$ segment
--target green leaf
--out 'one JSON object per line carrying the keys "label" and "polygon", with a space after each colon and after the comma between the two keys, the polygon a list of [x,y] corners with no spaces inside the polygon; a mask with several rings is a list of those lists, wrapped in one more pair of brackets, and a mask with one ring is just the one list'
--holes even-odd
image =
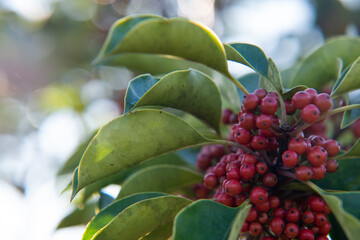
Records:
{"label": "green leaf", "polygon": [[360,83],[359,79],[360,73],[360,56],[351,66],[349,69],[342,78],[340,78],[338,84],[337,82],[333,89],[331,95],[333,97],[339,96],[343,94],[360,88]]}
{"label": "green leaf", "polygon": [[268,61],[266,56],[264,52],[260,48],[256,46],[251,44],[241,43],[233,43],[229,44],[224,44],[224,46],[226,53],[227,59],[233,61],[243,64],[251,68],[258,73],[266,77],[268,76]]}
{"label": "green leaf", "polygon": [[283,93],[283,89],[281,77],[280,73],[275,64],[271,58],[269,58],[268,63],[269,63],[268,68],[268,76],[267,78],[274,88],[277,93],[281,94]]}
{"label": "green leaf", "polygon": [[[360,108],[355,109],[349,110],[348,110],[344,112],[342,120],[340,127],[342,129],[349,126],[350,125],[360,118]],[[360,104],[360,90],[356,90],[348,94],[348,105]]]}
{"label": "green leaf", "polygon": [[357,159],[339,160],[339,169],[334,173],[328,173],[323,179],[319,180],[312,180],[316,185],[324,189],[345,190],[349,191],[360,190],[360,177],[359,173],[360,165],[360,158],[355,158]]}
{"label": "green leaf", "polygon": [[123,18],[114,23],[109,31],[109,34],[98,56],[94,62],[96,62],[100,60],[104,57],[115,52],[118,47],[118,46],[122,41],[127,34],[137,25],[142,22],[149,20],[156,19],[162,19],[162,17],[154,15],[139,15],[135,16],[131,16]]}
{"label": "green leaf", "polygon": [[[249,92],[252,92],[259,88],[259,74],[255,73],[249,73],[251,74],[247,74],[237,79]],[[243,92],[238,89],[238,94],[241,101],[242,103],[243,98],[245,95]]]}
{"label": "green leaf", "polygon": [[[117,23],[113,26],[100,54],[96,61],[98,63],[111,55],[123,53],[136,53],[159,54],[173,55],[181,58],[200,63],[210,67],[228,76],[227,64],[224,49],[219,39],[211,30],[206,27],[188,20],[180,18],[168,19],[159,18],[157,19],[148,19],[132,26],[132,28],[126,31],[118,33],[117,28],[123,26]],[[115,47],[108,46],[112,42],[116,42]],[[113,41],[114,37],[119,40]]]}
{"label": "green leaf", "polygon": [[344,61],[344,66],[347,66],[353,62],[360,54],[360,38],[342,37],[338,37],[330,40],[302,61],[297,67],[288,83],[288,87],[293,87],[299,85],[305,85],[313,88],[320,89],[324,86],[337,78],[338,72],[338,64],[337,59],[340,58]]}
{"label": "green leaf", "polygon": [[359,222],[360,214],[360,209],[358,206],[360,199],[360,192],[330,192],[324,191],[311,182],[305,183],[310,187],[322,197],[331,209],[338,222],[342,227],[347,237],[351,240],[356,240],[360,235],[360,220]]}
{"label": "green leaf", "polygon": [[100,191],[99,206],[100,210],[101,210],[111,204],[114,200],[115,199],[111,196],[105,193],[101,192]]}
{"label": "green leaf", "polygon": [[137,172],[128,178],[122,185],[122,187],[117,199],[119,199],[132,194],[142,192],[160,192],[171,193],[178,189],[182,187],[188,186],[202,181],[204,176],[186,167],[175,166],[169,165],[159,165],[157,166],[145,168]]}
{"label": "green leaf", "polygon": [[96,203],[88,203],[82,208],[77,208],[63,219],[62,220],[57,227],[57,229],[58,229],[79,225],[86,225],[96,213]]}
{"label": "green leaf", "polygon": [[151,110],[145,109],[129,113],[115,119],[103,127],[94,138],[89,145],[80,163],[77,173],[74,174],[72,199],[81,188],[91,183],[131,167],[151,158],[167,153],[186,148],[210,143],[212,141],[205,138],[198,132],[178,117],[169,113],[159,110]]}
{"label": "green leaf", "polygon": [[162,193],[142,193],[140,194],[136,194],[122,199],[114,202],[110,205],[105,208],[95,216],[92,220],[87,226],[83,236],[82,240],[90,240],[94,235],[98,231],[104,227],[113,219],[120,213],[125,209],[133,204],[143,200],[158,197],[166,195]]}
{"label": "green leaf", "polygon": [[120,184],[126,179],[133,174],[142,169],[152,166],[163,164],[181,166],[185,166],[189,164],[186,161],[176,153],[170,153],[164,155],[153,158],[146,161],[137,165],[104,178],[88,185],[84,189],[84,194],[81,195],[82,199],[82,202],[85,202],[88,198],[92,196],[93,193],[98,192],[103,188],[111,184]]}
{"label": "green leaf", "polygon": [[231,225],[234,219],[237,215],[239,211],[245,211],[243,205],[238,208],[231,208],[224,205],[211,200],[199,200],[190,205],[181,211],[179,213],[176,217],[174,223],[173,238],[174,240],[193,239],[199,240],[218,239],[226,239],[229,235]]}
{"label": "green leaf", "polygon": [[246,219],[251,208],[251,205],[247,203],[250,201],[246,200],[238,209],[239,209],[237,215],[236,215],[234,220],[232,223],[232,225],[231,230],[229,235],[228,240],[238,240],[239,233],[241,232],[241,229]]}
{"label": "green leaf", "polygon": [[359,138],[356,142],[346,153],[332,157],[338,160],[348,159],[359,158],[360,156],[360,140]]}
{"label": "green leaf", "polygon": [[283,98],[286,99],[291,100],[294,94],[299,91],[303,91],[307,89],[307,87],[303,85],[299,85],[299,86],[294,87],[290,89],[284,89]]}
{"label": "green leaf", "polygon": [[171,237],[172,233],[173,225],[173,221],[171,221],[169,222],[155,230],[141,238],[141,240],[167,240]]}
{"label": "green leaf", "polygon": [[175,108],[190,113],[209,124],[213,128],[218,132],[221,119],[221,96],[219,90],[213,81],[209,77],[198,71],[191,69],[189,70],[173,72],[165,76],[158,81],[150,76],[146,75],[135,79],[130,82],[125,99],[126,99],[125,112],[137,107],[155,105]]}
{"label": "green leaf", "polygon": [[185,198],[174,196],[163,196],[144,200],[131,205],[118,214],[111,222],[97,232],[91,240],[108,240],[106,239],[112,240],[117,237],[121,236],[121,239],[128,240],[138,239],[162,227],[172,221],[173,219],[180,210],[191,203],[191,201]]}

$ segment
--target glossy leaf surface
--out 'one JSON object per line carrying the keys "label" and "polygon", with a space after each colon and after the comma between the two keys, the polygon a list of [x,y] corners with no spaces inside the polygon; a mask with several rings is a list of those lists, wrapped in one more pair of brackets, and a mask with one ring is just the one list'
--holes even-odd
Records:
{"label": "glossy leaf surface", "polygon": [[319,91],[323,86],[336,79],[338,74],[337,59],[340,58],[344,61],[344,66],[347,66],[353,62],[360,54],[360,39],[356,38],[344,37],[338,37],[328,41],[321,47],[315,51],[309,56],[302,61],[297,67],[292,76],[289,82],[287,87],[292,87],[298,85],[304,85],[318,89]]}
{"label": "glossy leaf surface", "polygon": [[213,128],[219,132],[219,128],[221,115],[221,96],[219,90],[214,83],[209,77],[198,71],[191,69],[189,70],[173,72],[165,76],[158,81],[150,76],[146,75],[137,78],[130,82],[125,99],[126,100],[125,111],[126,112],[133,108],[144,106],[158,105],[159,106],[170,107],[190,113],[209,124]]}
{"label": "glossy leaf surface", "polygon": [[229,235],[228,240],[238,240],[239,233],[241,232],[241,229],[246,219],[251,208],[251,205],[247,203],[250,201],[246,201],[238,208],[238,212],[233,221],[232,224],[231,230]]}
{"label": "glossy leaf surface", "polygon": [[131,167],[151,158],[167,153],[189,147],[205,144],[211,142],[194,129],[178,117],[169,113],[159,110],[151,110],[145,109],[130,113],[115,119],[103,127],[94,138],[91,142],[83,156],[78,169],[74,174],[73,187],[73,196],[82,188],[91,183]]}
{"label": "glossy leaf surface", "polygon": [[[341,129],[347,127],[360,118],[360,108],[358,108],[356,109],[348,110],[344,112],[343,117],[341,124]],[[360,90],[356,90],[348,94],[348,105],[359,104],[360,104]]]}
{"label": "glossy leaf surface", "polygon": [[166,195],[162,193],[142,193],[140,194],[136,194],[114,202],[110,205],[97,214],[87,226],[85,232],[84,232],[82,240],[90,240],[95,234],[98,231],[104,227],[114,218],[126,208],[133,204],[143,200]]}
{"label": "glossy leaf surface", "polygon": [[334,86],[334,87],[331,94],[332,97],[338,96],[343,94],[360,88],[360,83],[359,79],[360,73],[360,57],[359,57],[344,74]]}
{"label": "glossy leaf surface", "polygon": [[193,184],[201,182],[203,179],[203,175],[188,168],[184,167],[168,165],[160,165],[156,166],[145,168],[139,171],[131,176],[122,184],[122,188],[117,198],[118,199],[135,193],[146,192],[160,192],[171,193],[175,190]]}
{"label": "glossy leaf surface", "polygon": [[192,202],[185,198],[174,196],[163,196],[144,200],[133,204],[122,211],[105,226],[96,233],[92,239],[95,240],[102,239],[100,240],[114,239],[114,236],[121,236],[121,239],[127,240],[138,239],[144,236],[150,232],[152,232],[162,227],[172,221],[173,219],[180,210],[190,204]]}
{"label": "glossy leaf surface", "polygon": [[[216,35],[210,30],[203,26],[188,20],[179,18],[172,19],[154,19],[143,21],[133,26],[126,32],[117,31],[117,27],[122,27],[115,24],[110,33],[107,40],[104,45],[101,53],[108,53],[102,54],[97,58],[97,64],[111,55],[123,53],[135,53],[162,54],[171,55],[206,65],[226,75],[228,74],[227,65],[224,48]],[[116,40],[116,46],[114,47],[108,45],[114,39],[120,39],[120,41]],[[107,50],[110,46],[111,51]]]}
{"label": "glossy leaf surface", "polygon": [[360,156],[360,139],[358,139],[354,145],[345,153],[334,157],[335,158],[339,160],[346,159],[359,158]]}
{"label": "glossy leaf surface", "polygon": [[174,240],[181,240],[186,239],[193,240],[222,239],[226,239],[229,235],[232,223],[239,211],[245,211],[244,207],[236,208],[231,208],[224,205],[211,200],[199,200],[190,205],[184,209],[176,216],[174,224],[173,237]]}

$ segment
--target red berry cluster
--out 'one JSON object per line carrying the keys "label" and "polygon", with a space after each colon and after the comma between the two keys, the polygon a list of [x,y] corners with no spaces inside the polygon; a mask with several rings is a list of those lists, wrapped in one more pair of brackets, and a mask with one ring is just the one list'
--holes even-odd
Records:
{"label": "red berry cluster", "polygon": [[252,199],[253,205],[241,230],[242,233],[249,233],[253,236],[262,236],[261,240],[274,240],[279,238],[284,239],[292,239],[296,238],[302,240],[323,240],[328,239],[327,236],[331,229],[331,225],[326,217],[331,211],[324,201],[319,196],[311,195],[306,198],[299,198],[297,201],[291,200],[280,201],[280,198],[276,196],[267,197],[263,190],[254,189],[255,201],[259,201],[259,196],[263,197],[263,203],[254,203]]}
{"label": "red berry cluster", "polygon": [[[253,206],[245,224],[243,230],[254,236],[263,235],[265,240],[275,236],[281,236],[285,239],[291,238],[306,239],[326,239],[325,227],[320,231],[322,225],[302,219],[308,215],[315,216],[325,216],[326,214],[314,207],[309,199],[307,207],[292,201],[293,207],[289,207],[289,202],[279,186],[283,186],[294,180],[307,181],[311,179],[318,180],[324,178],[326,173],[334,173],[338,168],[338,162],[330,158],[338,154],[340,147],[337,141],[316,135],[305,137],[302,130],[306,129],[319,122],[326,112],[332,108],[332,99],[327,93],[318,94],[315,89],[308,89],[295,93],[291,100],[283,100],[274,92],[268,92],[263,89],[258,89],[244,97],[242,108],[237,117],[238,122],[234,120],[234,113],[230,110],[224,110],[222,121],[226,124],[231,124],[231,133],[227,139],[235,142],[234,146],[224,148],[219,145],[204,147],[198,155],[197,164],[199,169],[206,171],[203,184],[198,186],[194,189],[198,198],[205,196],[210,192],[217,201],[231,207],[239,206],[249,197]],[[291,125],[280,121],[277,114],[283,110],[287,116],[295,119]],[[325,202],[320,197],[312,197],[322,202],[326,206]],[[327,228],[332,228],[325,218]],[[284,204],[280,208],[280,201]],[[209,192],[204,191],[205,187]],[[297,215],[292,218],[292,214]]]}

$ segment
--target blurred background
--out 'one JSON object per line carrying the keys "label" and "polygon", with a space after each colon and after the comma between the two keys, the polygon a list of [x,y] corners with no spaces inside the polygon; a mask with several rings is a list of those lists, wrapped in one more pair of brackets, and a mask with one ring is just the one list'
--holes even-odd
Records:
{"label": "blurred background", "polygon": [[[131,14],[150,13],[170,17],[182,16],[203,23],[212,29],[225,42],[246,42],[260,46],[269,57],[273,58],[281,70],[286,69],[320,45],[329,37],[340,35],[358,35],[360,28],[360,0],[236,0],[77,0],[0,0],[0,203],[3,209],[0,218],[1,239],[35,239],[40,240],[81,239],[85,226],[67,228],[56,230],[59,223],[73,208],[69,201],[69,192],[61,193],[71,180],[71,175],[57,176],[62,166],[80,144],[90,136],[93,131],[120,114],[122,110],[122,99],[128,82],[134,75],[126,69],[105,67],[94,70],[91,66],[91,62],[97,54],[105,38],[109,28],[117,19]],[[230,63],[231,70],[237,77],[249,72],[245,67]],[[107,193],[112,194],[111,187]]]}

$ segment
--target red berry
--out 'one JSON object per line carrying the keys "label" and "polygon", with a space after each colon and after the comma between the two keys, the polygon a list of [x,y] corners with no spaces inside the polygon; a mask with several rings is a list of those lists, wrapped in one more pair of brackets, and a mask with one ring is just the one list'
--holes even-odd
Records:
{"label": "red berry", "polygon": [[250,198],[251,202],[252,202],[257,205],[260,204],[265,203],[268,199],[268,192],[262,187],[256,187],[252,189],[250,193]]}
{"label": "red berry", "polygon": [[323,212],[326,216],[327,215],[331,213],[331,210],[327,204],[326,203],[323,211]]}
{"label": "red berry", "polygon": [[258,130],[258,134],[268,138],[277,136],[268,128],[266,129],[260,129]]}
{"label": "red berry", "polygon": [[268,138],[267,141],[267,146],[265,150],[269,152],[276,151],[278,147],[278,142],[276,138],[274,137],[270,137],[272,138]]}
{"label": "red berry", "polygon": [[249,180],[253,178],[255,176],[256,170],[254,164],[248,163],[244,163],[240,168],[240,174],[241,178],[245,180]]}
{"label": "red berry", "polygon": [[306,152],[307,144],[303,139],[299,138],[295,138],[291,140],[288,145],[289,150],[291,150],[295,151],[298,155],[302,155],[303,154]]}
{"label": "red berry", "polygon": [[197,159],[196,163],[198,168],[201,170],[205,170],[209,167],[211,163],[211,159],[212,159],[210,155],[209,154],[201,153],[197,155]]}
{"label": "red berry", "polygon": [[267,95],[267,91],[265,89],[261,88],[257,89],[252,93],[255,94],[260,100],[262,99]]}
{"label": "red berry", "polygon": [[214,173],[209,173],[204,176],[204,186],[209,189],[214,189],[217,185],[218,183],[218,179]]}
{"label": "red berry", "polygon": [[264,240],[276,240],[277,238],[276,237],[268,236],[261,239]]}
{"label": "red berry", "polygon": [[285,227],[285,223],[282,218],[276,217],[274,217],[270,222],[270,228],[272,232],[276,235],[281,235],[283,232]]}
{"label": "red berry", "polygon": [[351,125],[351,129],[355,137],[356,138],[360,138],[360,119],[357,120]]}
{"label": "red berry", "polygon": [[241,193],[235,197],[235,205],[238,206],[242,205],[248,198],[244,193]]}
{"label": "red berry", "polygon": [[233,114],[232,110],[228,109],[223,109],[222,114],[222,123],[226,124],[230,123],[230,119],[229,121],[231,115],[233,115]]}
{"label": "red berry", "polygon": [[272,97],[265,96],[262,100],[261,99],[260,108],[261,112],[265,114],[272,115],[276,113],[278,106],[278,102],[276,98]]}
{"label": "red berry", "polygon": [[231,180],[227,182],[225,189],[225,192],[230,196],[235,196],[239,194],[240,194],[241,190],[241,184],[238,180],[234,179],[231,179]]}
{"label": "red berry", "polygon": [[252,93],[245,95],[243,101],[243,105],[246,110],[251,111],[255,109],[258,105],[260,101],[258,97],[254,94],[250,94]]}
{"label": "red berry", "polygon": [[260,175],[262,175],[266,173],[268,169],[268,167],[266,163],[262,162],[257,162],[255,168],[256,168],[256,172]]}
{"label": "red berry", "polygon": [[274,210],[274,214],[273,212],[274,217],[284,218],[285,216],[285,210],[282,208],[277,208],[275,209]]}
{"label": "red berry", "polygon": [[306,105],[311,104],[311,101],[312,99],[310,94],[304,91],[300,91],[296,93],[295,93],[292,99],[292,102],[294,106],[298,109],[303,109]]}
{"label": "red berry", "polygon": [[332,98],[326,93],[320,93],[316,98],[314,102],[315,105],[317,106],[321,113],[327,112],[332,106],[333,104]]}
{"label": "red berry", "polygon": [[335,140],[330,140],[332,139],[325,141],[325,148],[327,152],[329,157],[332,157],[337,155],[340,150],[340,146],[338,142]]}
{"label": "red berry", "polygon": [[214,169],[214,173],[217,177],[221,177],[226,175],[226,165],[223,163],[219,162],[219,164],[218,162]]}
{"label": "red berry", "polygon": [[327,152],[323,147],[319,146],[315,146],[311,148],[311,149],[307,154],[307,159],[309,162],[313,167],[318,167],[325,163],[325,162],[327,158]]}
{"label": "red berry", "polygon": [[315,216],[312,211],[308,210],[304,212],[303,212],[302,216],[302,220],[304,223],[309,225],[314,222]]}
{"label": "red berry", "polygon": [[270,127],[272,123],[272,119],[269,115],[263,114],[262,114],[256,117],[256,127],[259,129],[266,129]]}
{"label": "red berry", "polygon": [[317,213],[315,214],[315,218],[314,222],[316,226],[320,227],[324,226],[327,221],[326,215],[322,213]]}
{"label": "red berry", "polygon": [[265,187],[273,187],[277,184],[278,180],[277,175],[273,173],[266,173],[268,174],[264,175],[263,179],[263,183]]}
{"label": "red berry", "polygon": [[266,203],[258,204],[256,206],[257,210],[261,212],[266,212],[270,210],[270,205],[269,201],[264,202]]}
{"label": "red berry", "polygon": [[243,162],[246,163],[250,163],[255,164],[257,163],[257,159],[255,155],[251,153],[245,153],[243,156]]}
{"label": "red berry", "polygon": [[250,210],[246,219],[247,222],[251,222],[255,221],[258,217],[258,213],[256,209],[252,207]]}
{"label": "red berry", "polygon": [[329,238],[328,237],[324,235],[321,235],[317,237],[316,240],[329,240]]}
{"label": "red berry", "polygon": [[279,97],[277,93],[275,92],[267,92],[269,93],[265,96],[268,97],[272,97],[276,99],[277,101],[279,98]]}
{"label": "red berry", "polygon": [[221,193],[217,196],[217,197],[216,201],[230,207],[233,206],[234,202],[233,198],[227,194],[223,192]]}
{"label": "red berry", "polygon": [[322,226],[320,227],[319,232],[321,235],[326,235],[330,232],[331,228],[331,224],[328,222],[327,222]]}
{"label": "red berry", "polygon": [[297,153],[293,150],[286,150],[282,155],[282,159],[284,166],[291,168],[295,167],[298,163],[298,157]]}
{"label": "red berry", "polygon": [[261,214],[260,212],[260,216],[259,214],[257,221],[258,219],[258,222],[263,223],[261,224],[267,223],[268,219],[268,217],[267,213],[263,212]]}
{"label": "red berry", "polygon": [[332,173],[336,172],[338,170],[339,166],[339,164],[337,160],[333,159],[329,159],[326,161],[326,165],[325,165],[327,172]]}
{"label": "red berry", "polygon": [[210,149],[210,153],[212,157],[219,159],[226,154],[225,151],[224,146],[219,144],[217,145],[211,145]]}
{"label": "red berry", "polygon": [[240,172],[239,168],[232,168],[228,170],[226,174],[226,176],[228,179],[232,179],[239,180],[240,178]]}
{"label": "red berry", "polygon": [[319,110],[315,105],[311,104],[309,104],[304,107],[301,112],[301,117],[304,121],[308,123],[312,123],[317,121],[320,115],[320,111]]}
{"label": "red berry", "polygon": [[296,208],[290,208],[290,209],[286,211],[286,219],[290,222],[296,223],[299,219],[300,217],[300,213],[298,209]]}
{"label": "red berry", "polygon": [[249,228],[249,224],[250,226],[249,222],[245,221],[242,227],[241,232],[244,233],[248,232]]}
{"label": "red berry", "polygon": [[285,235],[289,238],[291,238],[291,239],[296,237],[299,233],[299,227],[294,223],[287,223],[284,230]]}
{"label": "red berry", "polygon": [[237,143],[244,145],[248,144],[251,140],[252,136],[251,132],[247,129],[242,128],[237,124],[238,125],[234,125],[232,129],[233,136]]}
{"label": "red berry", "polygon": [[287,115],[291,115],[295,113],[296,109],[297,108],[293,105],[292,101],[288,100],[286,100],[284,101],[286,113]]}
{"label": "red berry", "polygon": [[243,113],[241,114],[239,113],[238,119],[240,127],[247,129],[255,129],[256,127],[255,121],[256,117],[253,113]]}
{"label": "red berry", "polygon": [[325,145],[325,139],[323,137],[317,136],[315,136],[311,138],[311,145],[314,146],[319,146],[324,147]]}
{"label": "red berry", "polygon": [[299,240],[314,240],[314,234],[310,229],[306,229],[305,228],[301,229],[298,236]]}
{"label": "red berry", "polygon": [[262,230],[262,226],[261,224],[257,222],[252,222],[254,223],[251,223],[249,227],[249,231],[251,235],[256,236],[260,235],[263,229]]}
{"label": "red berry", "polygon": [[259,135],[255,135],[251,140],[251,146],[256,150],[262,150],[266,148],[267,146],[267,139],[263,136]]}
{"label": "red berry", "polygon": [[280,203],[280,201],[279,197],[272,195],[274,196],[270,196],[269,199],[270,204],[270,208],[274,209],[279,207]]}
{"label": "red berry", "polygon": [[312,88],[309,88],[304,91],[307,92],[309,95],[310,93],[311,99],[311,100],[313,103],[318,94],[316,90]]}
{"label": "red berry", "polygon": [[313,175],[313,173],[310,167],[306,166],[300,166],[296,168],[295,173],[297,179],[301,181],[307,181],[311,179]]}
{"label": "red berry", "polygon": [[320,228],[317,226],[313,226],[312,225],[311,230],[315,236],[316,235],[319,233]]}
{"label": "red berry", "polygon": [[313,175],[312,179],[319,180],[324,178],[326,174],[326,169],[325,165],[322,165],[318,167],[313,167],[311,168],[313,173]]}

